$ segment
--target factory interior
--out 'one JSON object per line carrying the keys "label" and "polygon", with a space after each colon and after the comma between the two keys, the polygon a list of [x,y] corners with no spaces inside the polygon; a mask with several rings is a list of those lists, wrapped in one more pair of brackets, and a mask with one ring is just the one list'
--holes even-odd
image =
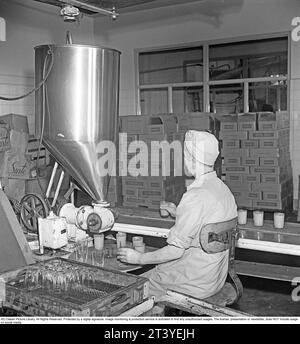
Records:
{"label": "factory interior", "polygon": [[44,317],[189,318],[300,318],[300,137],[297,133],[300,125],[300,0],[1,0],[0,5],[0,318]]}

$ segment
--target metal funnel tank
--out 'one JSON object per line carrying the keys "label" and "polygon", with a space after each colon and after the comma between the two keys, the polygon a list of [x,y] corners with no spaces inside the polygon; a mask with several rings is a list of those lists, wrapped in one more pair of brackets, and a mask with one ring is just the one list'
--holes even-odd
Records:
{"label": "metal funnel tank", "polygon": [[101,174],[97,166],[98,157],[97,146],[101,141],[106,140],[117,142],[117,124],[119,89],[119,69],[120,51],[100,47],[77,45],[43,45],[35,48],[35,80],[37,87],[46,76],[46,83],[36,94],[35,106],[36,124],[36,131],[37,135],[43,134],[43,143],[58,162],[95,201],[105,201],[109,179],[109,176]]}

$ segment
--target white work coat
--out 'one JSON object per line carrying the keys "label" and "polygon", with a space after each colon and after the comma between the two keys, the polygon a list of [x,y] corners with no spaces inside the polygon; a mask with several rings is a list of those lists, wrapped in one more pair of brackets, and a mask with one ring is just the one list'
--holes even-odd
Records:
{"label": "white work coat", "polygon": [[237,215],[237,208],[234,197],[229,189],[217,176],[215,172],[210,172],[199,177],[188,187],[179,204],[176,211],[176,220],[175,224],[171,229],[167,241],[168,245],[173,245],[184,249],[184,253],[181,258],[157,265],[154,269],[144,275],[150,279],[150,295],[158,297],[163,296],[168,289],[183,293],[198,298],[206,298],[218,292],[223,286],[227,277],[229,253],[228,250],[226,251],[214,254],[208,254],[203,251],[200,245],[199,238],[200,231],[205,224],[221,222],[235,218]]}

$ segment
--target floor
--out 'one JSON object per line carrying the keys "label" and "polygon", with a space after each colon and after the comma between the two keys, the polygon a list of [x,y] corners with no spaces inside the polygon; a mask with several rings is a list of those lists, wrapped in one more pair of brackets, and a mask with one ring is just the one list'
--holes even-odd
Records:
{"label": "floor", "polygon": [[[282,317],[300,317],[300,301],[296,302],[292,300],[291,294],[294,287],[290,284],[286,282],[273,281],[243,276],[239,279],[241,279],[244,289],[243,295],[236,305],[230,307],[235,309],[255,316]],[[182,317],[189,316],[189,317],[194,315],[169,308],[166,308],[166,316],[178,316]]]}

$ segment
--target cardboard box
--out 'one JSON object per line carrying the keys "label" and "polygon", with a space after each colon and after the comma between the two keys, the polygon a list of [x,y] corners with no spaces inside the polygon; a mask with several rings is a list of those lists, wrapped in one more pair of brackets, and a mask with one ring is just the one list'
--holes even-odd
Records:
{"label": "cardboard box", "polygon": [[211,113],[210,113],[191,112],[193,113],[186,113],[183,115],[188,117],[188,129],[200,130],[208,130],[212,132],[212,133],[217,132],[219,131],[220,123],[219,125],[218,120],[213,117]]}
{"label": "cardboard box", "polygon": [[279,157],[280,155],[281,150],[279,148],[267,149],[263,149],[259,148],[257,149],[253,149],[249,151],[250,157]]}
{"label": "cardboard box", "polygon": [[249,149],[221,149],[221,156],[223,157],[227,157],[240,156],[238,157],[247,156],[248,158],[249,154]]}
{"label": "cardboard box", "polygon": [[165,200],[171,198],[169,197],[174,197],[174,189],[173,187],[169,187],[160,190],[158,189],[139,189],[138,192],[138,198],[144,199],[159,200]]}
{"label": "cardboard box", "polygon": [[236,173],[245,174],[249,174],[249,167],[247,166],[229,166],[223,165],[222,168],[222,173],[226,173],[225,174],[229,173],[231,174]]}
{"label": "cardboard box", "polygon": [[259,174],[246,174],[242,176],[243,179],[243,183],[251,183],[255,184],[256,183],[260,183],[261,179],[261,175]]}
{"label": "cardboard box", "polygon": [[262,192],[260,191],[250,191],[246,193],[246,198],[253,200],[262,200]]}
{"label": "cardboard box", "polygon": [[277,157],[263,157],[259,158],[259,165],[263,167],[274,166],[280,166],[281,159]]}
{"label": "cardboard box", "polygon": [[261,183],[264,184],[270,183],[271,184],[279,184],[284,181],[288,178],[287,175],[281,174],[262,174],[261,177]]}
{"label": "cardboard box", "polygon": [[228,186],[231,191],[241,191],[248,192],[252,191],[252,183],[246,183],[238,182],[232,183],[225,181],[226,185]]}
{"label": "cardboard box", "polygon": [[281,201],[287,195],[282,192],[267,191],[263,191],[262,194],[264,202],[265,201],[272,201],[270,202],[277,201]]}
{"label": "cardboard box", "polygon": [[177,123],[175,117],[171,115],[157,115],[153,116],[150,116],[148,120],[148,133],[151,135],[161,135],[165,134],[176,133],[177,131]]}
{"label": "cardboard box", "polygon": [[148,131],[148,124],[149,116],[143,116],[132,115],[128,116],[120,116],[120,131],[122,132],[126,132],[132,134],[140,134],[147,133]]}
{"label": "cardboard box", "polygon": [[247,114],[239,115],[238,118],[238,130],[241,131],[252,131],[256,130],[256,117],[257,117],[256,113],[245,113]]}
{"label": "cardboard box", "polygon": [[25,195],[26,185],[27,180],[17,179],[5,178],[1,178],[1,184],[4,189],[5,194],[10,198],[20,201]]}
{"label": "cardboard box", "polygon": [[235,199],[236,203],[239,208],[243,208],[252,209],[253,205],[253,200],[244,198],[245,197],[235,197]]}
{"label": "cardboard box", "polygon": [[29,136],[28,121],[27,117],[25,116],[14,114],[7,114],[9,115],[0,116],[0,152],[11,150],[17,151],[20,153],[25,153],[27,148]]}
{"label": "cardboard box", "polygon": [[279,148],[283,146],[289,146],[289,142],[286,141],[282,139],[260,139],[259,142],[259,148],[263,148],[262,149],[266,148],[270,149],[275,148]]}
{"label": "cardboard box", "polygon": [[291,192],[293,188],[293,183],[292,179],[290,180],[288,180],[282,183],[269,183],[253,184],[253,191],[263,191],[279,193],[283,193],[283,194]]}
{"label": "cardboard box", "polygon": [[226,175],[224,179],[226,183],[227,184],[231,184],[231,185],[236,183],[239,184],[243,183],[243,176],[236,173],[234,174],[226,173]]}
{"label": "cardboard box", "polygon": [[285,128],[287,129],[274,130],[264,131],[255,131],[249,132],[249,139],[277,139],[285,137],[289,137],[289,132],[290,132],[289,128]]}
{"label": "cardboard box", "polygon": [[186,116],[182,113],[173,113],[173,115],[177,123],[177,132],[183,134],[189,129],[189,120],[188,116]]}
{"label": "cardboard box", "polygon": [[280,174],[281,170],[279,166],[271,166],[267,167],[261,166],[254,166],[250,167],[250,173],[257,174],[257,173],[264,174]]}
{"label": "cardboard box", "polygon": [[280,112],[273,113],[267,112],[263,112],[258,114],[258,129],[264,131],[282,129],[287,128],[290,126],[290,122],[289,115],[287,111],[282,111]]}
{"label": "cardboard box", "polygon": [[139,189],[135,187],[129,187],[125,185],[122,185],[122,196],[131,197],[138,197],[138,191]]}
{"label": "cardboard box", "polygon": [[138,188],[143,188],[147,187],[147,178],[145,177],[133,177],[127,176],[129,177],[122,177],[122,185],[124,186]]}
{"label": "cardboard box", "polygon": [[29,158],[26,154],[18,152],[8,151],[0,153],[0,177],[4,178],[21,179],[30,179],[30,162]]}
{"label": "cardboard box", "polygon": [[243,155],[242,160],[242,165],[247,166],[259,166],[259,158],[257,157],[244,157]]}
{"label": "cardboard box", "polygon": [[265,200],[255,201],[254,199],[253,204],[253,208],[256,209],[274,210],[284,210],[286,204],[285,200],[281,201],[263,201]]}
{"label": "cardboard box", "polygon": [[219,135],[219,139],[222,140],[226,139],[227,140],[246,140],[249,138],[248,135],[248,131],[232,131],[227,130],[223,131],[220,131]]}
{"label": "cardboard box", "polygon": [[222,149],[239,149],[240,147],[240,140],[231,140],[225,139],[223,140],[222,141]]}
{"label": "cardboard box", "polygon": [[257,140],[241,140],[241,148],[244,148],[255,149],[259,147],[259,141]]}
{"label": "cardboard box", "polygon": [[236,131],[238,130],[238,126],[237,117],[236,115],[225,115],[220,117],[220,130],[223,131]]}
{"label": "cardboard box", "polygon": [[241,157],[224,157],[224,165],[229,166],[240,166],[241,164]]}

